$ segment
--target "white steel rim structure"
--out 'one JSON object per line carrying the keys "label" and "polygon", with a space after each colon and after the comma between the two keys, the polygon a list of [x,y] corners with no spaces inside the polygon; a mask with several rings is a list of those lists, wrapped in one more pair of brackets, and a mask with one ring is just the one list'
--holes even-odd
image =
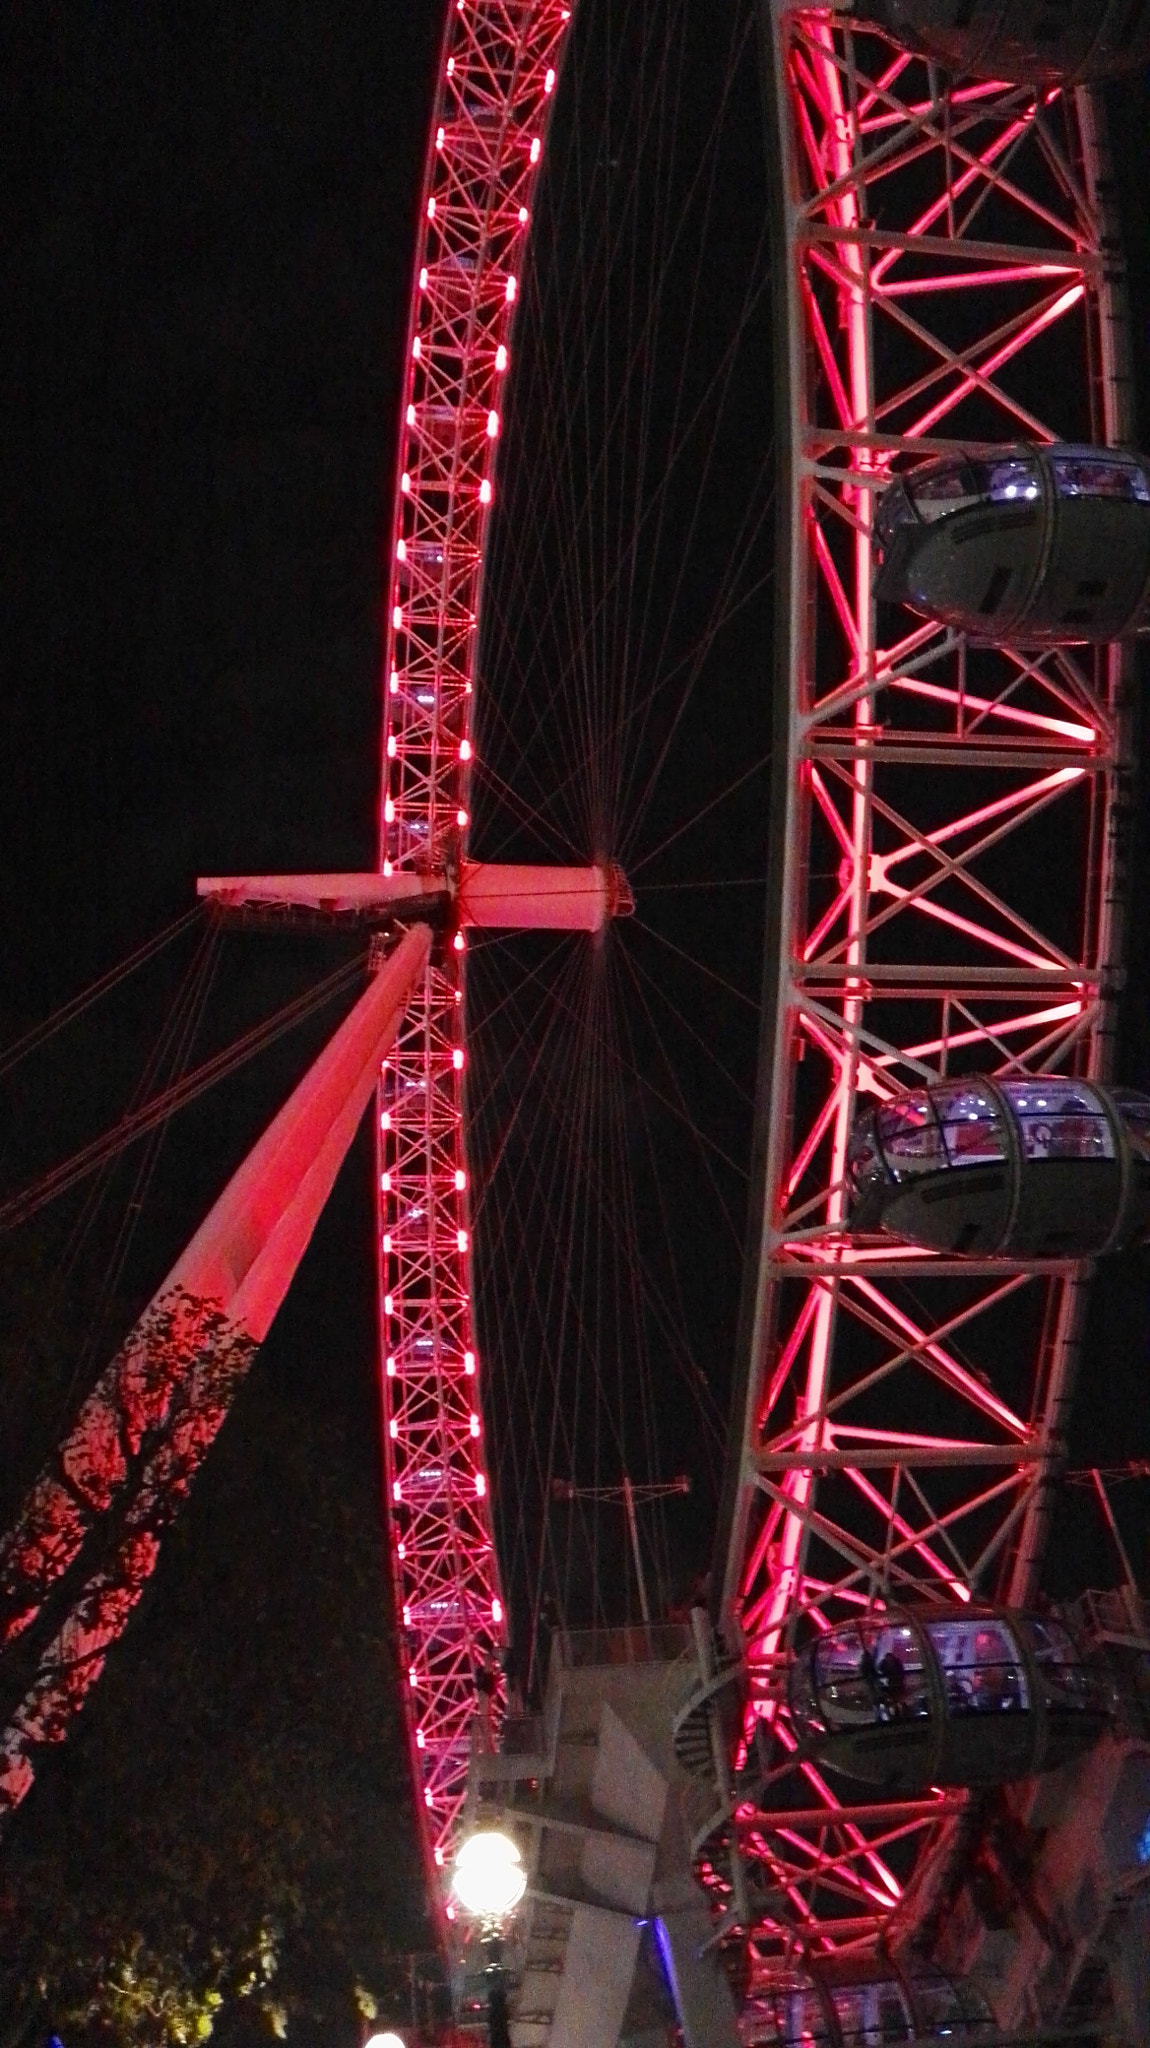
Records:
{"label": "white steel rim structure", "polygon": [[[959,1063],[1106,1074],[1121,935],[1117,838],[1127,757],[1125,652],[1001,654],[997,682],[974,679],[965,647],[943,629],[916,622],[892,648],[879,645],[870,595],[870,509],[892,462],[948,448],[1070,433],[1114,443],[1129,431],[1124,312],[1107,210],[1105,148],[1092,99],[977,83],[948,92],[889,42],[834,10],[764,13],[777,96],[780,300],[788,503],[781,655],[787,746],[778,745],[774,809],[778,843],[762,1102],[761,1229],[748,1291],[742,1385],[719,1541],[726,1568],[723,1607],[747,1632],[757,1673],[757,1717],[783,1754],[777,1791],[736,1822],[768,1896],[751,1941],[762,1960],[865,1943],[913,1911],[911,1868],[955,1815],[954,1796],[848,1812],[812,1764],[791,1771],[776,1675],[796,1639],[901,1587],[953,1599],[994,1581],[1013,1603],[1033,1592],[1090,1272],[1081,1261],[948,1261],[891,1243],[851,1244],[844,1231],[844,1150],[856,1103]],[[454,0],[444,44],[421,211],[389,574],[382,872],[427,869],[466,847],[474,679],[483,559],[522,250],[571,10],[550,0]],[[503,1599],[492,1540],[474,1337],[463,1103],[463,962],[456,952],[430,968],[383,1075],[379,1100],[380,1289],[387,1469],[412,1753],[435,1905],[458,1830],[476,1689],[504,1641]],[[1077,933],[1067,944],[978,870],[1054,810],[1076,818],[1060,841],[1067,880],[1050,888],[1052,914],[1074,896]],[[998,1393],[959,1355],[971,1334],[1041,1292],[1045,1307],[1019,1389]],[[1051,334],[1072,328],[1078,375],[1050,399],[1076,417],[1046,420],[1019,394],[1014,372]],[[842,1376],[847,1325],[882,1352],[865,1383],[899,1390],[892,1421],[853,1418]],[[887,785],[917,773],[923,791],[951,775],[977,792],[921,819]],[[958,1308],[910,1313],[907,1285],[968,1289]],[[890,326],[927,362],[893,382],[881,338]],[[979,293],[987,318],[974,338],[947,339],[951,310]],[[949,1427],[914,1419],[916,1389],[941,1389],[954,1412]],[[883,951],[915,919],[941,953]],[[993,417],[973,439],[960,410],[977,398]],[[940,188],[924,199],[914,180],[944,161]],[[996,208],[1017,214],[1017,232],[985,226]],[[829,886],[817,866],[829,848],[840,872]]]}
{"label": "white steel rim structure", "polygon": [[[1121,948],[1121,845],[1132,656],[1123,646],[971,654],[949,630],[901,615],[901,638],[882,645],[871,594],[871,512],[890,467],[949,448],[1080,437],[1117,444],[1131,431],[1125,321],[1100,108],[1087,90],[1058,94],[974,81],[946,82],[844,12],[776,8],[767,17],[778,157],[777,315],[790,517],[781,526],[778,717],[773,873],[764,1024],[758,1238],[745,1285],[740,1374],[719,1543],[724,1612],[747,1636],[767,1784],[735,1824],[761,1890],[752,1965],[906,1938],[916,1921],[915,1875],[954,1826],[963,1795],[853,1805],[796,1751],[779,1683],[792,1649],[834,1623],[898,1596],[952,1601],[990,1590],[1017,1606],[1036,1591],[1092,1270],[1085,1260],[948,1259],[893,1240],[852,1240],[844,1229],[846,1141],[858,1107],[925,1078],[977,1069],[1108,1076]],[[1057,330],[1065,374],[1034,403],[1025,357]],[[1036,916],[1027,849],[1043,851],[1048,920]]]}
{"label": "white steel rim structure", "polygon": [[[572,9],[557,0],[453,0],[446,22],[420,210],[390,549],[384,677],[384,760],[379,862],[383,874],[436,869],[466,853],[478,624],[503,387],[531,203]],[[497,1663],[506,1635],[498,1564],[493,1546],[473,1322],[467,1166],[463,1142],[463,937],[443,959],[430,965],[382,1074],[378,1102],[379,1297],[385,1460],[406,1714],[432,1911],[454,1916],[445,1887],[464,1797],[477,1681],[502,1689]]]}

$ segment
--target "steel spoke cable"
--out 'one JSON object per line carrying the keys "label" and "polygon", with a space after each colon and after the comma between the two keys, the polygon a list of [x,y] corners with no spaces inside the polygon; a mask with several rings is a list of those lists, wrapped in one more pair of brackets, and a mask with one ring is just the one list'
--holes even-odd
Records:
{"label": "steel spoke cable", "polygon": [[82,1014],[97,1001],[165,949],[194,924],[204,918],[203,906],[198,904],[149,939],[42,1022],[30,1028],[0,1052],[0,1077]]}
{"label": "steel spoke cable", "polygon": [[[38,1304],[37,1323],[26,1330],[0,1391],[0,1414],[15,1400],[22,1373],[27,1367],[38,1332],[50,1334],[112,1183],[116,1160],[111,1158],[98,1170],[70,1227]],[[209,983],[218,943],[218,926],[201,918],[200,942],[185,970],[159,1034],[129,1100],[129,1109],[143,1100],[162,1064],[167,1046],[187,1015],[195,1009],[198,991]],[[109,1283],[106,1275],[98,1310],[91,1322],[81,1355],[76,1360],[66,1388],[56,1404],[52,1435],[57,1434],[87,1371],[90,1350],[106,1310]],[[198,911],[177,923],[184,929],[199,915]]]}
{"label": "steel spoke cable", "polygon": [[[769,571],[724,612],[709,623],[704,635],[642,693],[632,688],[627,706],[607,733],[609,740],[620,745],[630,729],[656,699],[683,671],[704,660],[718,636],[753,598],[773,580],[773,571]],[[585,771],[586,763],[578,759],[551,788],[546,801],[565,792]],[[478,766],[481,789],[485,776],[514,802],[515,792],[481,757]],[[513,829],[508,827],[502,839],[492,847],[491,857],[496,859],[510,841]],[[524,812],[533,822],[547,823],[545,814],[535,808]],[[664,849],[660,846],[643,858],[639,865],[645,865]],[[587,841],[579,845],[580,858],[586,857]]]}
{"label": "steel spoke cable", "polygon": [[731,1215],[715,1176],[710,1153],[720,1160],[744,1182],[749,1178],[749,1167],[733,1158],[697,1124],[684,1099],[678,1077],[664,1052],[641,985],[627,956],[622,957],[632,976],[632,982],[648,1023],[652,1028],[657,1050],[662,1054],[669,1084],[678,1100],[663,1094],[646,1074],[640,1073],[633,1057],[626,1063],[656,1099],[675,1114],[695,1138],[702,1163],[721,1215],[736,1247],[741,1250],[742,1234]]}
{"label": "steel spoke cable", "polygon": [[84,1147],[21,1192],[0,1203],[0,1233],[24,1221],[96,1169],[100,1165],[206,1091],[342,993],[362,972],[362,960],[343,967],[227,1048],[141,1108],[125,1116],[112,1130]]}
{"label": "steel spoke cable", "polygon": [[715,1070],[748,1108],[754,1107],[754,1092],[735,1076],[719,1056],[711,1039],[695,1026],[669,996],[664,983],[651,973],[638,958],[631,958],[628,963],[646,985],[649,991],[664,1003],[681,1029],[704,1054]]}
{"label": "steel spoke cable", "polygon": [[632,931],[645,933],[719,986],[746,1006],[757,1012],[760,1007],[759,1000],[743,991],[725,977],[677,944],[637,915],[632,922]]}
{"label": "steel spoke cable", "polygon": [[[68,1395],[69,1404],[77,1384],[86,1379],[102,1347],[107,1317],[122,1276],[159,1161],[171,1117],[159,1122],[148,1135],[131,1186],[106,1268],[99,1297],[80,1350]],[[209,927],[207,945],[184,1011],[181,1027],[170,1034],[173,1040],[167,1064],[168,1085],[184,1076],[203,1020],[217,972],[221,953],[222,926],[214,921]],[[147,1082],[142,1082],[138,1094],[142,1096]]]}

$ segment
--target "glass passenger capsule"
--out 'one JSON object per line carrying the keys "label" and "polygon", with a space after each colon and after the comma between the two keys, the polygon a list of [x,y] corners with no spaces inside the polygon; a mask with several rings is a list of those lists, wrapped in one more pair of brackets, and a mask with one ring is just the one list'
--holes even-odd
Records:
{"label": "glass passenger capsule", "polygon": [[1104,1678],[1085,1662],[1069,1633],[1055,1618],[956,1604],[918,1612],[890,1610],[831,1629],[799,1655],[789,1674],[789,1700],[796,1734],[826,1768],[901,1796],[932,1786],[991,1786],[1057,1767],[1091,1746],[1109,1722],[1109,1696]]}
{"label": "glass passenger capsule", "polygon": [[905,48],[930,59],[951,72],[1037,86],[1074,84],[1113,77],[1150,61],[1150,5],[1147,0],[1056,0],[856,0],[855,14],[886,29]]}
{"label": "glass passenger capsule", "polygon": [[845,1959],[820,1958],[751,1989],[739,2018],[739,2036],[744,2048],[885,2048],[885,2044],[947,2039],[956,2048],[966,2041],[996,2036],[998,2029],[983,1994],[967,1983],[925,1965],[903,1967],[888,1958],[872,1960],[858,1955]]}
{"label": "glass passenger capsule", "polygon": [[1111,641],[1135,633],[1150,623],[1150,463],[1132,453],[1077,444],[1007,447],[992,459],[958,455],[933,459],[895,478],[879,499],[875,520],[876,596],[952,626],[977,641],[1042,645]]}
{"label": "glass passenger capsule", "polygon": [[1061,1076],[995,1078],[972,1076],[907,1092],[861,1113],[852,1130],[846,1161],[852,1231],[884,1230],[940,1251],[974,1255],[1084,1257],[1129,1247],[1150,1236],[1150,1096]]}

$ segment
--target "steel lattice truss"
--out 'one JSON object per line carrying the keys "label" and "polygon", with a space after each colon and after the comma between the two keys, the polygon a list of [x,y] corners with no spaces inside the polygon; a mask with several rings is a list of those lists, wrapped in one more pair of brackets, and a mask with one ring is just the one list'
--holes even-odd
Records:
{"label": "steel lattice truss", "polygon": [[915,1915],[913,1875],[961,1806],[960,1795],[847,1807],[811,1763],[797,1763],[778,1677],[790,1649],[879,1599],[997,1596],[1020,1604],[1034,1591],[1083,1318],[1086,1265],[949,1258],[844,1234],[843,1160],[856,1105],[928,1076],[967,1071],[1106,1073],[1119,955],[1127,658],[1120,649],[979,650],[905,613],[881,639],[871,599],[871,508],[891,468],[932,452],[1025,439],[1121,440],[1128,430],[1121,289],[1107,213],[1105,148],[1091,99],[980,83],[944,86],[879,34],[853,32],[841,13],[779,14],[774,25],[784,196],[789,394],[791,483],[786,807],[763,1218],[745,1422],[725,1593],[750,1642],[766,1788],[738,1825],[760,1904],[751,1949],[761,1961],[891,1937]]}
{"label": "steel lattice truss", "polygon": [[[473,698],[484,548],[500,423],[500,401],[534,188],[571,9],[552,0],[456,0],[448,17],[423,195],[407,361],[389,584],[384,792],[380,860],[384,872],[450,861],[466,844]],[[402,1616],[409,1725],[429,1868],[446,1863],[464,1793],[476,1682],[504,1638],[498,1569],[492,1544],[471,1314],[468,1202],[462,1128],[464,1068],[461,944],[448,965],[431,967],[381,1079],[379,1124],[381,1341],[396,1597]]]}

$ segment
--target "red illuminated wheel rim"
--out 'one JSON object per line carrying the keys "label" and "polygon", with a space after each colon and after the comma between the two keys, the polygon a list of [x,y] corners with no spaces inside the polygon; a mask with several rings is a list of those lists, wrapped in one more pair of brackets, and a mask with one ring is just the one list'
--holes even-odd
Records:
{"label": "red illuminated wheel rim", "polygon": [[[488,0],[457,0],[447,19],[421,205],[389,564],[381,866],[385,872],[459,857],[467,843],[478,613],[504,383],[533,195],[571,10],[550,0],[511,9]],[[495,1669],[505,1636],[499,1572],[492,1539],[473,1326],[467,1166],[463,1143],[463,957],[456,950],[428,970],[382,1076],[379,1097],[380,1332],[392,1557],[413,1768],[433,1909],[443,1910],[443,1879],[464,1795],[477,1677]]]}
{"label": "red illuminated wheel rim", "polygon": [[791,1654],[831,1626],[891,1601],[1027,1603],[1037,1590],[1091,1269],[1085,1261],[951,1258],[846,1230],[846,1142],[858,1109],[927,1077],[977,1071],[1107,1076],[1122,933],[1122,887],[1114,856],[1129,752],[1130,656],[1122,647],[974,650],[948,630],[903,613],[878,619],[871,597],[871,523],[876,494],[892,470],[929,454],[1027,439],[1123,442],[1130,430],[1124,295],[1111,257],[1110,176],[1100,109],[1090,95],[940,79],[886,38],[823,9],[774,16],[780,349],[786,348],[788,522],[783,531],[778,714],[786,729],[775,788],[777,977],[765,1024],[766,1162],[745,1303],[741,1438],[732,1455],[720,1532],[725,1608],[748,1638],[763,1787],[736,1824],[753,1905],[748,1937],[753,1967],[909,1937],[927,1908],[930,1869],[964,1802],[960,1792],[884,1801],[798,1757],[782,1679]]}

